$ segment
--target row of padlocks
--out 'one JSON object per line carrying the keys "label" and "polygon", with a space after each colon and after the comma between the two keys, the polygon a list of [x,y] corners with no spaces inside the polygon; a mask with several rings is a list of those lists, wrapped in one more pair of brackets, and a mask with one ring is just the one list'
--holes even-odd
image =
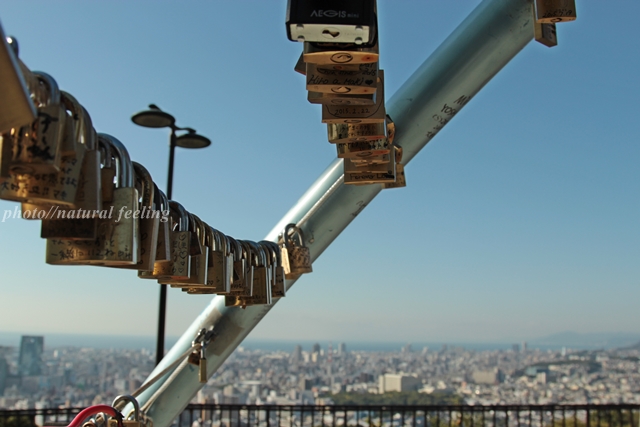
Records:
{"label": "row of padlocks", "polygon": [[394,124],[386,113],[384,87],[384,71],[379,69],[379,52],[377,28],[376,0],[345,1],[327,1],[289,0],[286,26],[289,40],[303,42],[303,51],[294,69],[305,76],[309,103],[322,105],[322,122],[327,124],[329,142],[336,145],[337,156],[343,159],[345,184],[382,184],[384,188],[406,187],[401,148],[393,142]]}
{"label": "row of padlocks", "polygon": [[545,46],[552,47],[557,46],[558,42],[556,28],[556,23],[574,21],[577,17],[575,0],[535,0],[533,7],[534,27],[534,39]]}
{"label": "row of padlocks", "polygon": [[[305,247],[302,231],[292,223],[283,230],[280,242],[236,240],[211,227],[177,202],[169,200],[157,186],[144,166],[131,160],[125,146],[115,137],[94,131],[89,113],[72,95],[59,89],[55,79],[43,72],[31,72],[18,58],[17,41],[1,36],[0,61],[1,73],[11,78],[13,93],[0,88],[5,95],[0,110],[1,135],[0,140],[0,198],[21,203],[22,218],[41,221],[41,237],[46,239],[46,262],[55,265],[90,265],[137,270],[140,278],[153,279],[192,294],[225,294],[227,306],[271,304],[273,299],[285,296],[285,278],[292,279],[312,271],[309,249]],[[13,105],[24,105],[23,114],[11,117],[3,113]]]}

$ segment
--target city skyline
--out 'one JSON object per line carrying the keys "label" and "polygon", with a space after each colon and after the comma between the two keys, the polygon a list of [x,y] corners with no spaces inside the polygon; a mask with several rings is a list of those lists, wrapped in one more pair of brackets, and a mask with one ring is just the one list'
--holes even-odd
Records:
{"label": "city skyline", "polygon": [[[462,110],[406,168],[408,188],[385,191],[367,207],[313,265],[314,273],[304,276],[250,334],[250,339],[398,341],[523,341],[563,331],[639,333],[640,258],[640,189],[637,67],[640,63],[634,30],[640,2],[622,1],[626,13],[613,17],[606,2],[578,2],[578,21],[558,26],[559,46],[549,49],[532,41]],[[191,126],[212,140],[212,146],[195,154],[184,149],[176,152],[175,199],[217,229],[237,238],[261,240],[335,157],[335,148],[328,143],[318,107],[307,102],[303,78],[292,70],[302,47],[285,39],[285,2],[156,2],[151,9],[146,2],[55,2],[30,1],[5,3],[0,18],[5,32],[20,41],[20,56],[28,67],[50,74],[90,112],[96,130],[116,135],[127,147],[133,160],[143,162],[162,189],[166,180],[168,131],[137,128],[129,117],[152,102],[174,115],[179,126]],[[58,267],[45,264],[45,246],[38,221],[10,219],[0,225],[4,243],[0,248],[3,270],[0,329],[14,327],[24,334],[68,333],[153,336],[156,332],[158,284],[138,279],[132,271],[94,267]],[[379,1],[381,65],[389,98],[478,4],[477,0],[451,2]],[[190,296],[174,289],[169,290],[167,334],[179,336],[210,301],[209,296]],[[16,204],[0,200],[0,210],[14,210]]]}

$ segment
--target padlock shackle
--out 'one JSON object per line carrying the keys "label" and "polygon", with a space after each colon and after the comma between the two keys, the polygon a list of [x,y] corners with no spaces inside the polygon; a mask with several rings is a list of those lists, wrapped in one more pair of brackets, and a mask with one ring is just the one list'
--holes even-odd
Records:
{"label": "padlock shackle", "polygon": [[[283,239],[285,245],[287,245],[287,242],[293,242],[293,236],[297,234],[298,236],[300,246],[304,248],[304,236],[302,230],[296,225],[290,222],[285,228]],[[293,233],[289,233],[289,230],[293,230]]]}
{"label": "padlock shackle", "polygon": [[241,244],[236,240],[233,238],[229,236],[227,236],[228,241],[229,240],[231,252],[233,252],[234,256],[234,261],[241,261],[242,259],[243,252]]}
{"label": "padlock shackle", "polygon": [[[78,143],[80,142],[88,148],[87,142],[90,137],[90,130],[92,130],[92,125],[91,120],[86,111],[78,101],[70,94],[64,91],[60,91],[61,95],[61,102],[67,110],[71,112],[71,118],[76,125],[74,127],[74,143]],[[87,120],[89,121],[88,126],[87,125]]]}
{"label": "padlock shackle", "polygon": [[[34,71],[32,75],[36,76],[37,80],[45,86],[47,91],[47,95],[46,99],[34,99],[37,108],[38,107],[46,105],[60,104],[61,101],[60,92],[58,85],[54,78],[47,73],[38,71]],[[33,94],[37,97],[38,94]]]}
{"label": "padlock shackle", "polygon": [[248,241],[240,240],[240,242],[243,248],[243,250],[246,256],[245,259],[249,262],[252,267],[257,267],[258,265],[258,254],[254,254],[252,249],[251,246]]}
{"label": "padlock shackle", "polygon": [[[129,395],[118,395],[114,400],[111,406],[113,407],[117,407],[121,401],[125,401],[131,403],[133,406],[134,417],[134,421],[140,421],[140,407],[138,402],[133,396]],[[125,415],[125,419],[129,418]]]}
{"label": "padlock shackle", "polygon": [[209,244],[208,246],[213,250],[216,251],[223,251],[222,246],[222,242],[219,235],[217,231],[207,224],[205,222],[207,237]]}
{"label": "padlock shackle", "polygon": [[125,146],[116,138],[110,135],[103,133],[98,133],[98,139],[105,139],[110,144],[115,156],[118,169],[117,174],[118,177],[117,182],[117,188],[129,187],[133,187],[133,166],[128,152]]}
{"label": "padlock shackle", "polygon": [[207,228],[204,223],[198,216],[194,214],[190,214],[192,219],[195,223],[196,233],[198,237],[200,242],[203,246],[207,246],[206,244],[206,240]]}
{"label": "padlock shackle", "polygon": [[101,166],[104,168],[111,168],[113,164],[113,154],[111,148],[111,146],[108,141],[103,139],[99,139],[95,133],[94,135],[97,140],[98,149],[100,150],[101,154]]}
{"label": "padlock shackle", "polygon": [[175,201],[171,200],[169,202],[170,213],[175,214],[175,218],[173,214],[172,218],[174,218],[174,223],[178,223],[178,231],[189,231],[190,226],[188,213],[181,204]]}
{"label": "padlock shackle", "polygon": [[264,252],[262,247],[255,242],[251,241],[247,241],[247,244],[252,248],[252,252],[256,255],[256,257],[258,260],[258,266],[265,266],[266,268],[266,256]]}
{"label": "padlock shackle", "polygon": [[154,204],[155,196],[155,185],[151,176],[147,169],[141,164],[136,162],[132,162],[136,178],[142,182],[143,191],[141,193],[142,202],[141,206],[146,206],[152,209]]}
{"label": "padlock shackle", "polygon": [[271,248],[272,254],[275,259],[277,264],[276,266],[278,267],[282,267],[281,256],[280,247],[278,244],[271,241],[261,241],[260,243],[264,244],[269,247]]}

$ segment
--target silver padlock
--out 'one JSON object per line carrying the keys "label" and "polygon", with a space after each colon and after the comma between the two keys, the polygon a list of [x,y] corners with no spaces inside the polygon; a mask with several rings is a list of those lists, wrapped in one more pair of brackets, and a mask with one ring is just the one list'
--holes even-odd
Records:
{"label": "silver padlock", "polygon": [[302,230],[294,224],[288,224],[285,228],[282,238],[281,249],[282,264],[284,269],[286,279],[292,279],[296,278],[301,274],[312,273],[312,266],[309,249],[304,244],[304,238]]}

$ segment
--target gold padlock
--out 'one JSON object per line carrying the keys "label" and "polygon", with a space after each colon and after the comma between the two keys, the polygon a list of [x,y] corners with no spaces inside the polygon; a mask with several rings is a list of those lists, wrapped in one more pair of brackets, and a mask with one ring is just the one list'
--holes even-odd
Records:
{"label": "gold padlock", "polygon": [[[302,230],[294,224],[288,224],[285,228],[282,238],[281,249],[281,257],[286,279],[295,279],[301,274],[312,273],[312,266],[309,249],[304,244],[304,238]],[[297,236],[298,243],[296,244],[295,236]]]}
{"label": "gold padlock", "polygon": [[382,185],[383,189],[400,188],[406,187],[406,179],[404,169],[402,162],[403,153],[402,146],[394,145],[396,168],[396,178],[395,182],[391,183],[383,183]]}
{"label": "gold padlock", "polygon": [[[78,118],[77,126],[80,130],[78,137],[77,150],[84,153],[76,155],[84,157],[79,172],[60,171],[67,177],[78,175],[77,189],[68,189],[68,193],[75,191],[75,201],[74,206],[54,206],[53,211],[57,214],[48,218],[43,219],[41,229],[41,238],[55,238],[77,240],[89,240],[97,238],[97,225],[102,206],[99,177],[100,163],[100,152],[96,150],[97,142],[97,137],[93,128],[88,112],[76,102],[75,110],[79,110],[78,114],[73,115]],[[26,213],[31,212],[31,217],[37,217],[36,212],[40,209],[45,209],[51,213],[53,205],[34,205],[23,201],[22,205],[23,217]],[[66,185],[70,185],[68,179]],[[72,167],[77,168],[77,164]],[[63,161],[67,160],[66,156]]]}
{"label": "gold padlock", "polygon": [[240,296],[225,296],[225,305],[228,307],[241,306],[243,307],[255,305],[262,305],[271,304],[271,289],[266,262],[266,258],[261,247],[253,242],[244,241],[250,246],[253,254],[253,278],[252,295],[248,296],[244,295]]}
{"label": "gold padlock", "polygon": [[161,216],[157,240],[156,260],[155,262],[167,263],[171,261],[171,244],[170,235],[171,219],[169,215],[169,203],[165,194],[154,185],[154,190],[155,194],[154,199],[155,210],[160,212]]}
{"label": "gold padlock", "polygon": [[[47,209],[49,219],[54,210],[50,209],[54,205],[61,205],[62,209],[71,208],[76,208],[76,197],[80,182],[82,168],[88,140],[94,134],[89,117],[85,116],[83,108],[71,95],[63,92],[60,96],[61,105],[55,106],[63,111],[63,120],[67,126],[71,128],[68,137],[72,142],[66,143],[67,147],[73,146],[75,149],[66,153],[59,162],[59,171],[52,173],[25,173],[19,174],[13,173],[10,177],[0,180],[0,198],[25,202],[23,218],[44,219],[33,214],[39,209],[32,205],[43,205],[42,209]],[[66,109],[71,111],[73,119],[67,116]],[[59,154],[62,142],[58,140],[57,145]],[[12,171],[17,169],[12,165]],[[88,126],[84,123],[88,120]]]}
{"label": "gold padlock", "polygon": [[98,236],[95,240],[79,241],[74,241],[55,239],[47,239],[47,263],[54,264],[75,264],[108,266],[132,265],[137,264],[140,258],[140,252],[139,243],[140,239],[139,220],[134,214],[139,211],[138,203],[139,199],[138,192],[133,185],[133,167],[126,149],[122,143],[112,136],[99,133],[98,138],[109,143],[118,163],[118,185],[114,192],[114,200],[112,204],[104,204],[103,210],[109,218],[99,219],[98,228]]}
{"label": "gold padlock", "polygon": [[379,61],[379,49],[377,39],[373,46],[364,46],[337,44],[304,42],[303,51],[303,59],[306,63],[323,64],[352,64],[375,63]]}
{"label": "gold padlock", "polygon": [[350,94],[328,93],[309,91],[307,98],[310,103],[315,104],[342,105],[351,105],[356,106],[367,105],[371,106],[376,104],[376,92],[365,94]]}
{"label": "gold padlock", "polygon": [[536,21],[539,23],[545,23],[549,24],[553,23],[573,21],[577,18],[576,7],[575,0],[536,0]]}
{"label": "gold padlock", "polygon": [[336,144],[337,156],[340,158],[364,159],[376,157],[390,154],[391,149],[391,145],[386,138],[381,140],[357,142],[340,144]]}
{"label": "gold padlock", "polygon": [[39,99],[34,99],[37,109],[37,118],[29,125],[21,127],[16,136],[13,146],[13,154],[10,168],[10,172],[17,175],[28,174],[50,174],[59,172],[61,165],[61,152],[60,147],[65,135],[64,126],[66,119],[66,111],[61,102],[61,95],[56,81],[46,73],[33,72],[38,82],[44,89],[36,95],[44,95]]}
{"label": "gold padlock", "polygon": [[347,143],[373,141],[385,140],[387,137],[385,124],[381,122],[379,123],[351,124],[339,123],[327,123],[328,139],[330,143]]}
{"label": "gold padlock", "polygon": [[306,89],[309,91],[326,93],[363,95],[376,93],[376,99],[378,98],[377,87],[378,67],[378,63],[357,64],[354,69],[341,66],[307,63],[306,70]]}
{"label": "gold padlock", "polygon": [[554,47],[558,45],[556,26],[556,23],[542,23],[534,22],[534,39],[538,42],[548,47]]}
{"label": "gold padlock", "polygon": [[374,78],[372,84],[377,86],[376,93],[376,104],[372,106],[336,105],[322,105],[322,122],[333,124],[350,124],[385,123],[386,118],[386,114],[384,96],[384,74],[383,70],[379,70],[377,80]]}

